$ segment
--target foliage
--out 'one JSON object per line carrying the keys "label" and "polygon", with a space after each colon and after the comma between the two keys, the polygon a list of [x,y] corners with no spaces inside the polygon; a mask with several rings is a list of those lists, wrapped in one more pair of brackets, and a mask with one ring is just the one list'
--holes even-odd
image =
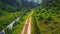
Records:
{"label": "foliage", "polygon": [[[54,6],[47,6],[46,8],[45,6],[37,7],[38,8],[32,9],[36,11],[34,13],[32,17],[32,34],[37,34],[37,32],[39,32],[39,34],[53,34],[54,33],[54,34],[57,34],[57,33],[60,34],[60,31],[58,29],[60,29],[60,18],[59,18],[59,15],[60,15],[59,11],[60,12],[60,10],[57,10],[58,9],[58,6],[57,7],[54,7]],[[39,30],[34,30],[38,28]],[[36,24],[35,24],[36,21]],[[41,7],[43,7],[41,8]],[[34,18],[33,18],[34,17]],[[35,24],[35,25],[34,24]],[[38,25],[38,26],[37,25]],[[35,26],[35,27],[34,26]],[[36,27],[37,26],[37,27]],[[40,32],[39,31],[40,31]]]}
{"label": "foliage", "polygon": [[[3,14],[0,16],[0,26],[1,28],[0,28],[0,31],[7,27],[8,24],[10,24],[14,20],[20,15],[20,12],[17,12],[15,13],[14,11],[13,13],[9,13],[7,12],[7,14],[4,14],[5,12],[2,12]],[[3,15],[4,14],[4,15]]]}

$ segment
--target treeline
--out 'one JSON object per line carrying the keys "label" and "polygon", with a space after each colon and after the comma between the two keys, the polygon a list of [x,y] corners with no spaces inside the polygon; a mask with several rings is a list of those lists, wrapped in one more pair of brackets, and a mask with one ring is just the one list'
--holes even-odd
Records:
{"label": "treeline", "polygon": [[35,7],[35,6],[39,4],[32,2],[34,1],[30,1],[30,2],[26,0],[0,0],[0,10],[6,10],[12,12],[10,11],[14,12],[15,11],[19,11],[25,8],[30,8],[30,9]]}

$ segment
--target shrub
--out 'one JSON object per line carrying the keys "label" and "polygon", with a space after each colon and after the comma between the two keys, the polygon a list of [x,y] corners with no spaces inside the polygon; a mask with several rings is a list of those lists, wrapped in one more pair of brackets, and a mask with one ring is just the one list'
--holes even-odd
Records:
{"label": "shrub", "polygon": [[52,19],[52,17],[48,17],[47,20],[47,21],[51,21]]}
{"label": "shrub", "polygon": [[43,16],[41,15],[40,15],[38,20],[43,20]]}
{"label": "shrub", "polygon": [[56,29],[54,25],[52,26],[50,26],[49,29],[51,30],[55,30]]}
{"label": "shrub", "polygon": [[44,24],[49,24],[51,22],[46,20],[45,19]]}

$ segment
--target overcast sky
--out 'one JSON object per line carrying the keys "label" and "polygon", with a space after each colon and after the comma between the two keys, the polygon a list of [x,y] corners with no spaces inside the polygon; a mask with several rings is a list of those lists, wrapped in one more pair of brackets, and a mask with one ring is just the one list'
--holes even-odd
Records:
{"label": "overcast sky", "polygon": [[42,0],[27,0],[30,1],[34,1],[36,3],[40,3],[38,4],[42,3]]}

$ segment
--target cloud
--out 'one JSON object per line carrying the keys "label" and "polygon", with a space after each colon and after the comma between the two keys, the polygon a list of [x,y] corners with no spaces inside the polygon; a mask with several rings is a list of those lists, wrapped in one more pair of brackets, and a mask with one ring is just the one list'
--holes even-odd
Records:
{"label": "cloud", "polygon": [[27,0],[30,1],[34,1],[36,3],[40,3],[38,4],[42,3],[42,0]]}

